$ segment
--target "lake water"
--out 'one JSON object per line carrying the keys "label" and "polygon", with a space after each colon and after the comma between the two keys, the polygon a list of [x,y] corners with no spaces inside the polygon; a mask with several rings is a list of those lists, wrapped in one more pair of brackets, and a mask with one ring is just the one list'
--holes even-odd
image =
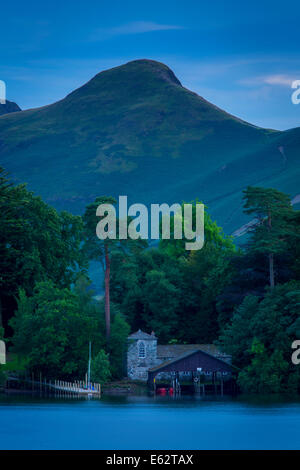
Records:
{"label": "lake water", "polygon": [[281,399],[277,397],[233,398],[183,397],[179,398],[142,396],[136,397],[120,397],[104,396],[100,399],[56,399],[0,394],[0,449],[137,449],[270,449],[300,449],[300,401]]}

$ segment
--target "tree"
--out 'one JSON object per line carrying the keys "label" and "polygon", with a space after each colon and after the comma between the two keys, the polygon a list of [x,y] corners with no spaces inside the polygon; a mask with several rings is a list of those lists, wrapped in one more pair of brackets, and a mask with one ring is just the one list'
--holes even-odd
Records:
{"label": "tree", "polygon": [[202,342],[215,341],[219,334],[220,322],[218,307],[219,299],[224,290],[231,282],[233,272],[232,259],[235,254],[234,246],[229,244],[224,239],[224,245],[221,243],[215,243],[211,240],[206,240],[203,249],[193,253],[189,257],[184,269],[186,282],[187,287],[184,294],[184,301],[186,305],[184,310],[184,316],[185,322],[189,321],[190,337],[194,334],[194,339]]}
{"label": "tree", "polygon": [[103,349],[101,349],[92,361],[91,366],[91,380],[94,382],[101,383],[105,383],[111,378],[110,365],[109,361],[108,356]]}
{"label": "tree", "polygon": [[[230,282],[224,284],[219,295],[217,300],[218,322],[222,330],[231,321],[234,310],[241,304],[246,297],[254,296],[258,300],[262,299],[265,295],[265,288],[269,281],[269,276],[268,267],[265,258],[256,252],[239,249],[236,253],[230,260],[230,265],[231,275]],[[287,265],[283,264],[283,270],[277,269],[277,282],[286,282],[291,278],[285,273]]]}
{"label": "tree", "polygon": [[160,341],[168,341],[175,338],[182,342],[200,342],[213,341],[218,337],[219,331],[217,305],[218,296],[231,279],[231,259],[234,249],[231,240],[228,245],[207,240],[202,250],[196,251],[192,254],[181,253],[177,254],[167,243],[172,241],[164,240],[163,246],[140,251],[127,257],[121,253],[114,253],[111,262],[112,288],[112,299],[120,308],[134,331],[139,328],[149,331],[154,330],[159,337]]}
{"label": "tree", "polygon": [[110,253],[115,241],[108,238],[102,240],[97,237],[96,232],[96,227],[99,221],[105,217],[104,214],[101,218],[97,217],[96,212],[99,205],[106,204],[115,205],[117,201],[113,198],[104,196],[102,197],[97,197],[94,202],[87,206],[83,217],[85,232],[85,250],[89,259],[93,259],[101,262],[105,277],[105,309],[106,331],[106,335],[107,341],[109,341],[110,335],[110,257]]}
{"label": "tree", "polygon": [[84,376],[87,370],[88,354],[88,342],[92,342],[95,349],[99,351],[104,343],[104,335],[100,333],[98,317],[91,310],[82,309],[77,295],[66,288],[57,288],[52,281],[37,283],[32,296],[28,296],[23,289],[20,290],[18,300],[18,309],[11,322],[14,332],[12,339],[14,352],[27,356],[28,366],[33,372],[40,372],[49,378],[71,378]]}
{"label": "tree", "polygon": [[285,284],[277,285],[272,289],[268,288],[265,297],[261,299],[254,296],[248,296],[236,310],[233,315],[231,323],[226,327],[220,338],[220,344],[223,350],[231,354],[235,365],[242,368],[239,377],[239,383],[243,391],[264,393],[293,392],[299,392],[299,367],[294,365],[291,360],[292,351],[291,346],[300,329],[300,281],[291,281]]}
{"label": "tree", "polygon": [[229,354],[231,355],[233,364],[241,368],[245,367],[249,364],[251,355],[250,351],[253,338],[253,319],[259,307],[260,298],[250,295],[245,297],[244,301],[238,306],[236,308],[233,315],[232,321],[226,325],[220,336],[218,344]]}
{"label": "tree", "polygon": [[[172,257],[178,259],[181,257],[187,258],[203,251],[206,245],[213,245],[222,249],[223,250],[228,250],[233,251],[235,250],[232,238],[224,234],[222,228],[218,226],[216,222],[211,219],[206,207],[204,209],[204,245],[202,249],[189,251],[187,250],[185,245],[188,240],[184,236],[180,239],[174,239],[174,227],[175,223],[174,221],[176,216],[171,216],[170,221],[170,239],[160,239],[160,248],[166,252]],[[192,222],[193,228],[196,224],[196,207],[199,202],[199,200],[189,202],[192,206]],[[182,217],[182,232],[184,235],[184,217]],[[182,203],[182,212],[184,213],[184,203]]]}
{"label": "tree", "polygon": [[173,337],[177,329],[178,317],[178,291],[174,285],[167,277],[165,273],[161,271],[153,270],[147,273],[143,292],[144,298],[144,312],[143,314],[148,330],[154,330],[161,342],[165,342]]}
{"label": "tree", "polygon": [[0,317],[1,321],[1,304],[10,300],[11,310],[15,307],[14,298],[21,286],[28,294],[32,294],[36,283],[50,279],[57,285],[63,287],[68,287],[75,281],[79,273],[85,272],[86,266],[81,252],[82,235],[82,219],[78,216],[74,216],[66,212],[59,213],[27,190],[25,185],[13,186],[9,181],[5,172],[0,168],[0,220],[1,227],[0,236]]}
{"label": "tree", "polygon": [[[232,258],[238,253],[231,238],[225,235],[220,227],[213,221],[205,207],[204,216],[204,244],[202,249],[188,252],[185,248],[185,240],[174,240],[172,236],[171,240],[161,240],[160,248],[171,257],[181,262],[181,268],[183,284],[180,296],[183,300],[180,310],[181,319],[178,324],[179,335],[176,335],[184,341],[203,342],[214,341],[218,336],[219,332],[218,313],[217,306],[219,297],[226,286],[230,284],[233,275]],[[193,225],[196,219],[196,207],[197,201],[193,201],[193,214]],[[171,232],[173,236],[174,230],[174,216],[171,221]]]}
{"label": "tree", "polygon": [[[230,266],[232,274],[230,282],[225,285],[217,300],[218,318],[219,323],[222,329],[230,320],[235,307],[240,304],[246,296],[253,295],[260,299],[264,298],[266,292],[265,287],[270,284],[270,272],[268,256],[263,249],[263,256],[261,250],[262,246],[259,239],[261,232],[255,233],[259,230],[257,218],[257,224],[250,233],[250,240],[244,245],[243,249],[239,249],[230,261]],[[300,212],[291,207],[281,215],[277,215],[277,219],[276,223],[284,226],[284,237],[280,237],[277,231],[280,248],[276,255],[275,264],[276,284],[284,284],[290,281],[291,279],[300,280],[300,244],[299,242]]]}
{"label": "tree", "polygon": [[[130,258],[131,254],[135,254],[147,245],[146,241],[139,238],[136,240],[124,239],[119,236],[119,222],[114,212],[113,218],[109,219],[106,209],[103,215],[97,216],[96,214],[98,206],[105,205],[114,206],[116,202],[115,198],[103,196],[95,199],[95,201],[87,206],[83,218],[85,230],[85,245],[84,249],[89,259],[92,259],[100,262],[104,272],[105,296],[105,308],[106,334],[107,342],[109,342],[110,336],[111,321],[110,304],[111,266],[111,260],[114,254],[122,253],[123,258]],[[98,238],[96,234],[96,226],[101,223],[106,229],[102,235],[106,235],[110,230],[114,233],[114,237]],[[126,231],[131,220],[128,217]]]}
{"label": "tree", "polygon": [[255,214],[256,220],[252,227],[251,231],[250,250],[268,257],[269,269],[269,280],[271,289],[273,289],[275,284],[274,267],[274,258],[285,251],[287,246],[287,238],[293,232],[293,227],[291,223],[292,213],[291,202],[289,196],[275,189],[255,187],[248,187],[244,192],[244,197],[245,203],[244,205],[245,213],[250,214]]}
{"label": "tree", "polygon": [[173,332],[177,321],[181,300],[179,294],[183,277],[181,271],[180,263],[157,248],[152,248],[145,250],[139,249],[133,252],[128,253],[115,253],[112,257],[112,299],[118,306],[133,330],[140,328],[149,331],[154,330],[158,335],[166,340],[172,338]]}
{"label": "tree", "polygon": [[[158,247],[127,253],[115,252],[111,259],[112,293],[112,299],[120,308],[133,330],[140,328],[149,331],[154,330],[159,337],[160,341],[168,341],[175,338],[182,342],[203,342],[216,340],[219,333],[217,302],[218,295],[222,293],[224,286],[230,282],[232,276],[231,259],[237,253],[230,237],[226,237],[216,223],[212,221],[205,211],[205,241],[204,246],[201,250],[190,252],[185,250],[185,240],[161,240]],[[173,228],[173,224],[171,219],[171,235]]]}
{"label": "tree", "polygon": [[244,393],[259,393],[263,394],[274,393],[280,393],[282,390],[282,383],[285,375],[288,369],[288,362],[284,360],[282,351],[276,350],[269,355],[263,343],[262,343],[256,338],[254,338],[252,343],[251,350],[252,359],[250,364],[244,370],[240,372],[238,379],[238,383]]}

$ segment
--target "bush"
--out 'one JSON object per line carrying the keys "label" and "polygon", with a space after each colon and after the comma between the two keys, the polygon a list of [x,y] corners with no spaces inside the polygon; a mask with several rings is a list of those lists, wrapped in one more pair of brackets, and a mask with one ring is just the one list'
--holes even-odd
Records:
{"label": "bush", "polygon": [[105,352],[104,350],[100,350],[100,351],[92,361],[91,366],[91,381],[99,383],[103,383],[107,382],[110,378],[111,377],[110,366],[108,356]]}

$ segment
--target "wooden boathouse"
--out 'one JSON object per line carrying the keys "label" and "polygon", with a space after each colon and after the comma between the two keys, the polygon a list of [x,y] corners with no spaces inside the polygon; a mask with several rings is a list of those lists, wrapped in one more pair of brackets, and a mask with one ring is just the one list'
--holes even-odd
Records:
{"label": "wooden boathouse", "polygon": [[171,360],[162,363],[148,370],[148,384],[152,389],[156,389],[156,379],[159,377],[166,377],[167,382],[170,376],[172,379],[172,387],[176,389],[180,389],[180,382],[185,375],[189,377],[194,384],[196,390],[200,393],[205,393],[205,378],[210,377],[213,388],[216,394],[219,385],[220,394],[223,395],[223,381],[231,377],[237,369],[229,363],[206,352],[200,349],[192,351],[189,351]]}

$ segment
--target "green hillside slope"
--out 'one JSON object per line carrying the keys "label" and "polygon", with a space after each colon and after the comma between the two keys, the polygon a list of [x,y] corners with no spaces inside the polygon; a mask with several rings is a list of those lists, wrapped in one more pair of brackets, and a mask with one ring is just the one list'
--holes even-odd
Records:
{"label": "green hillside slope", "polygon": [[300,129],[283,132],[261,129],[226,113],[196,94],[183,87],[170,69],[161,63],[147,60],[138,60],[100,73],[86,84],[73,92],[64,99],[51,105],[0,117],[0,164],[6,168],[18,182],[27,181],[30,188],[59,209],[67,209],[75,213],[81,213],[86,204],[100,194],[119,195],[128,195],[130,202],[179,202],[197,197],[207,204],[211,213],[229,234],[244,222],[241,209],[241,191],[248,184],[273,185],[296,196],[299,178],[300,146]]}

